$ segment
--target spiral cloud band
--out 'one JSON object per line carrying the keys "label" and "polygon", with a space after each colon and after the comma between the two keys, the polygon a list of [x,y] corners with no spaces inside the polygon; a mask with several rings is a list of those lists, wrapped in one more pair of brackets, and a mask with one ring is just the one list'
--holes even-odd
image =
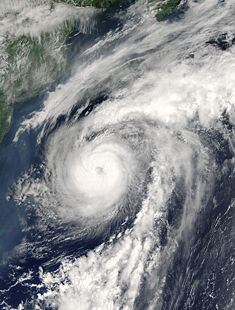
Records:
{"label": "spiral cloud band", "polygon": [[[67,206],[66,214],[79,217],[104,216],[113,211],[112,207],[117,208],[128,193],[135,178],[138,163],[130,146],[123,144],[120,139],[118,140],[113,133],[109,134],[100,135],[90,140],[85,137],[79,137],[80,126],[75,126],[75,128],[64,128],[51,139],[49,143],[48,150],[47,166],[52,172],[51,178],[53,186],[52,190],[60,197],[59,199],[63,205]],[[68,136],[74,139],[67,139]]]}
{"label": "spiral cloud band", "polygon": [[[122,30],[109,34],[78,57],[72,77],[49,94],[43,103],[42,110],[33,114],[23,122],[14,139],[19,141],[24,130],[38,130],[37,140],[41,163],[40,167],[33,167],[17,182],[15,199],[36,212],[38,221],[33,227],[38,229],[38,235],[53,239],[53,252],[65,244],[78,251],[76,257],[71,258],[69,253],[59,252],[60,265],[55,271],[39,269],[40,285],[44,288],[32,302],[35,307],[50,307],[61,310],[88,309],[177,309],[173,307],[163,308],[163,292],[167,271],[172,262],[174,254],[183,239],[186,244],[194,228],[194,221],[207,206],[216,180],[225,170],[221,158],[217,154],[222,147],[222,141],[229,141],[228,145],[233,151],[234,137],[224,123],[223,114],[227,116],[233,126],[235,118],[234,107],[235,101],[234,88],[235,80],[234,49],[226,53],[226,57],[218,51],[204,45],[209,35],[223,29],[224,20],[231,19],[231,8],[224,7],[223,14],[212,14],[213,9],[220,10],[212,1],[207,0],[202,3],[192,2],[191,12],[184,20],[168,25],[156,23],[155,19],[145,12],[141,0],[127,10],[125,24]],[[37,257],[41,257],[44,247],[35,250],[35,246],[30,244]],[[144,304],[140,296],[144,293],[150,300]],[[227,32],[234,26],[228,24]]]}

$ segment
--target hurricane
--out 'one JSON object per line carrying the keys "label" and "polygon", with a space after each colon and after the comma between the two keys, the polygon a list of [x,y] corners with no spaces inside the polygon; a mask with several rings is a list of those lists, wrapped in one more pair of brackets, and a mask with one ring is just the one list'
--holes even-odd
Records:
{"label": "hurricane", "polygon": [[[118,23],[89,44],[74,57],[71,75],[39,98],[35,108],[22,118],[12,130],[13,147],[30,147],[27,163],[8,190],[8,200],[16,205],[21,221],[23,237],[9,258],[15,274],[21,275],[9,287],[1,289],[5,296],[15,294],[15,289],[23,293],[11,302],[11,298],[3,298],[2,309],[58,309],[63,310],[84,309],[179,309],[234,309],[234,168],[235,76],[234,45],[229,41],[235,32],[233,19],[235,8],[234,1],[206,1],[188,1],[188,8],[181,18],[161,23],[157,23],[151,8],[143,1],[134,2],[122,11]],[[228,45],[223,51],[212,39],[226,32]]]}

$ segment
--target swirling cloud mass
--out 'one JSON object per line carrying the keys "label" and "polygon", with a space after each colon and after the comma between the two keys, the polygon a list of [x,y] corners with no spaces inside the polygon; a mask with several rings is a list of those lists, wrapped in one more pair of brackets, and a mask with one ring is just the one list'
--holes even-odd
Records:
{"label": "swirling cloud mass", "polygon": [[[184,19],[172,24],[158,24],[148,12],[143,13],[144,4],[138,2],[127,10],[123,30],[108,33],[103,39],[78,56],[72,77],[47,95],[41,110],[32,114],[23,122],[14,140],[19,141],[25,129],[38,131],[37,142],[40,165],[32,167],[17,183],[15,189],[15,198],[18,203],[23,203],[37,214],[37,221],[34,225],[39,233],[52,239],[56,248],[70,241],[74,249],[77,245],[77,257],[60,253],[60,263],[56,270],[46,270],[42,267],[39,272],[40,284],[43,289],[31,301],[36,309],[51,307],[65,310],[80,309],[164,309],[163,292],[167,274],[180,243],[191,238],[197,217],[206,209],[215,189],[214,185],[225,168],[218,160],[217,155],[221,141],[229,141],[232,151],[234,140],[232,133],[223,124],[223,116],[226,111],[231,123],[234,124],[234,92],[235,76],[234,47],[224,53],[213,47],[205,44],[207,38],[226,27],[226,31],[235,30],[229,21],[235,8],[231,0],[223,8],[208,0],[201,3],[190,1],[191,9]],[[181,309],[170,305],[167,309]],[[27,246],[37,252],[32,244]],[[147,296],[145,302],[141,295]],[[219,135],[219,142],[214,140]],[[50,228],[51,234],[45,233]]]}

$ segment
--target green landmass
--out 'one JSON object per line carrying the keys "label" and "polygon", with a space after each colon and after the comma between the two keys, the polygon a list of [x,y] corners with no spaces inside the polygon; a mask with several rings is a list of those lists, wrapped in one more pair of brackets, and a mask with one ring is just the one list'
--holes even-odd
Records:
{"label": "green landmass", "polygon": [[66,44],[65,44],[69,34],[74,30],[74,23],[67,23],[52,33],[42,33],[39,38],[25,35],[6,37],[3,45],[5,65],[4,70],[0,70],[0,143],[3,138],[5,133],[9,130],[11,122],[11,116],[13,111],[13,107],[12,103],[22,102],[33,97],[43,90],[51,84],[59,80],[63,75],[69,71],[69,67],[68,60],[66,56]]}
{"label": "green landmass", "polygon": [[28,35],[24,35],[6,40],[7,69],[4,75],[2,87],[9,102],[20,102],[26,100],[35,95],[47,85],[59,79],[66,70],[68,66],[65,54],[66,47],[65,46],[65,42],[69,34],[73,29],[72,25],[68,25],[63,28],[64,29],[52,34],[50,33],[42,33],[40,38],[33,38]]}
{"label": "green landmass", "polygon": [[11,121],[12,117],[13,109],[9,104],[6,104],[4,93],[1,90],[0,93],[0,142],[1,142],[5,134],[9,129],[11,125]]}
{"label": "green landmass", "polygon": [[156,9],[157,11],[156,15],[156,19],[160,22],[165,20],[173,11],[176,7],[181,1],[182,0],[168,0],[164,2],[159,4]]}

